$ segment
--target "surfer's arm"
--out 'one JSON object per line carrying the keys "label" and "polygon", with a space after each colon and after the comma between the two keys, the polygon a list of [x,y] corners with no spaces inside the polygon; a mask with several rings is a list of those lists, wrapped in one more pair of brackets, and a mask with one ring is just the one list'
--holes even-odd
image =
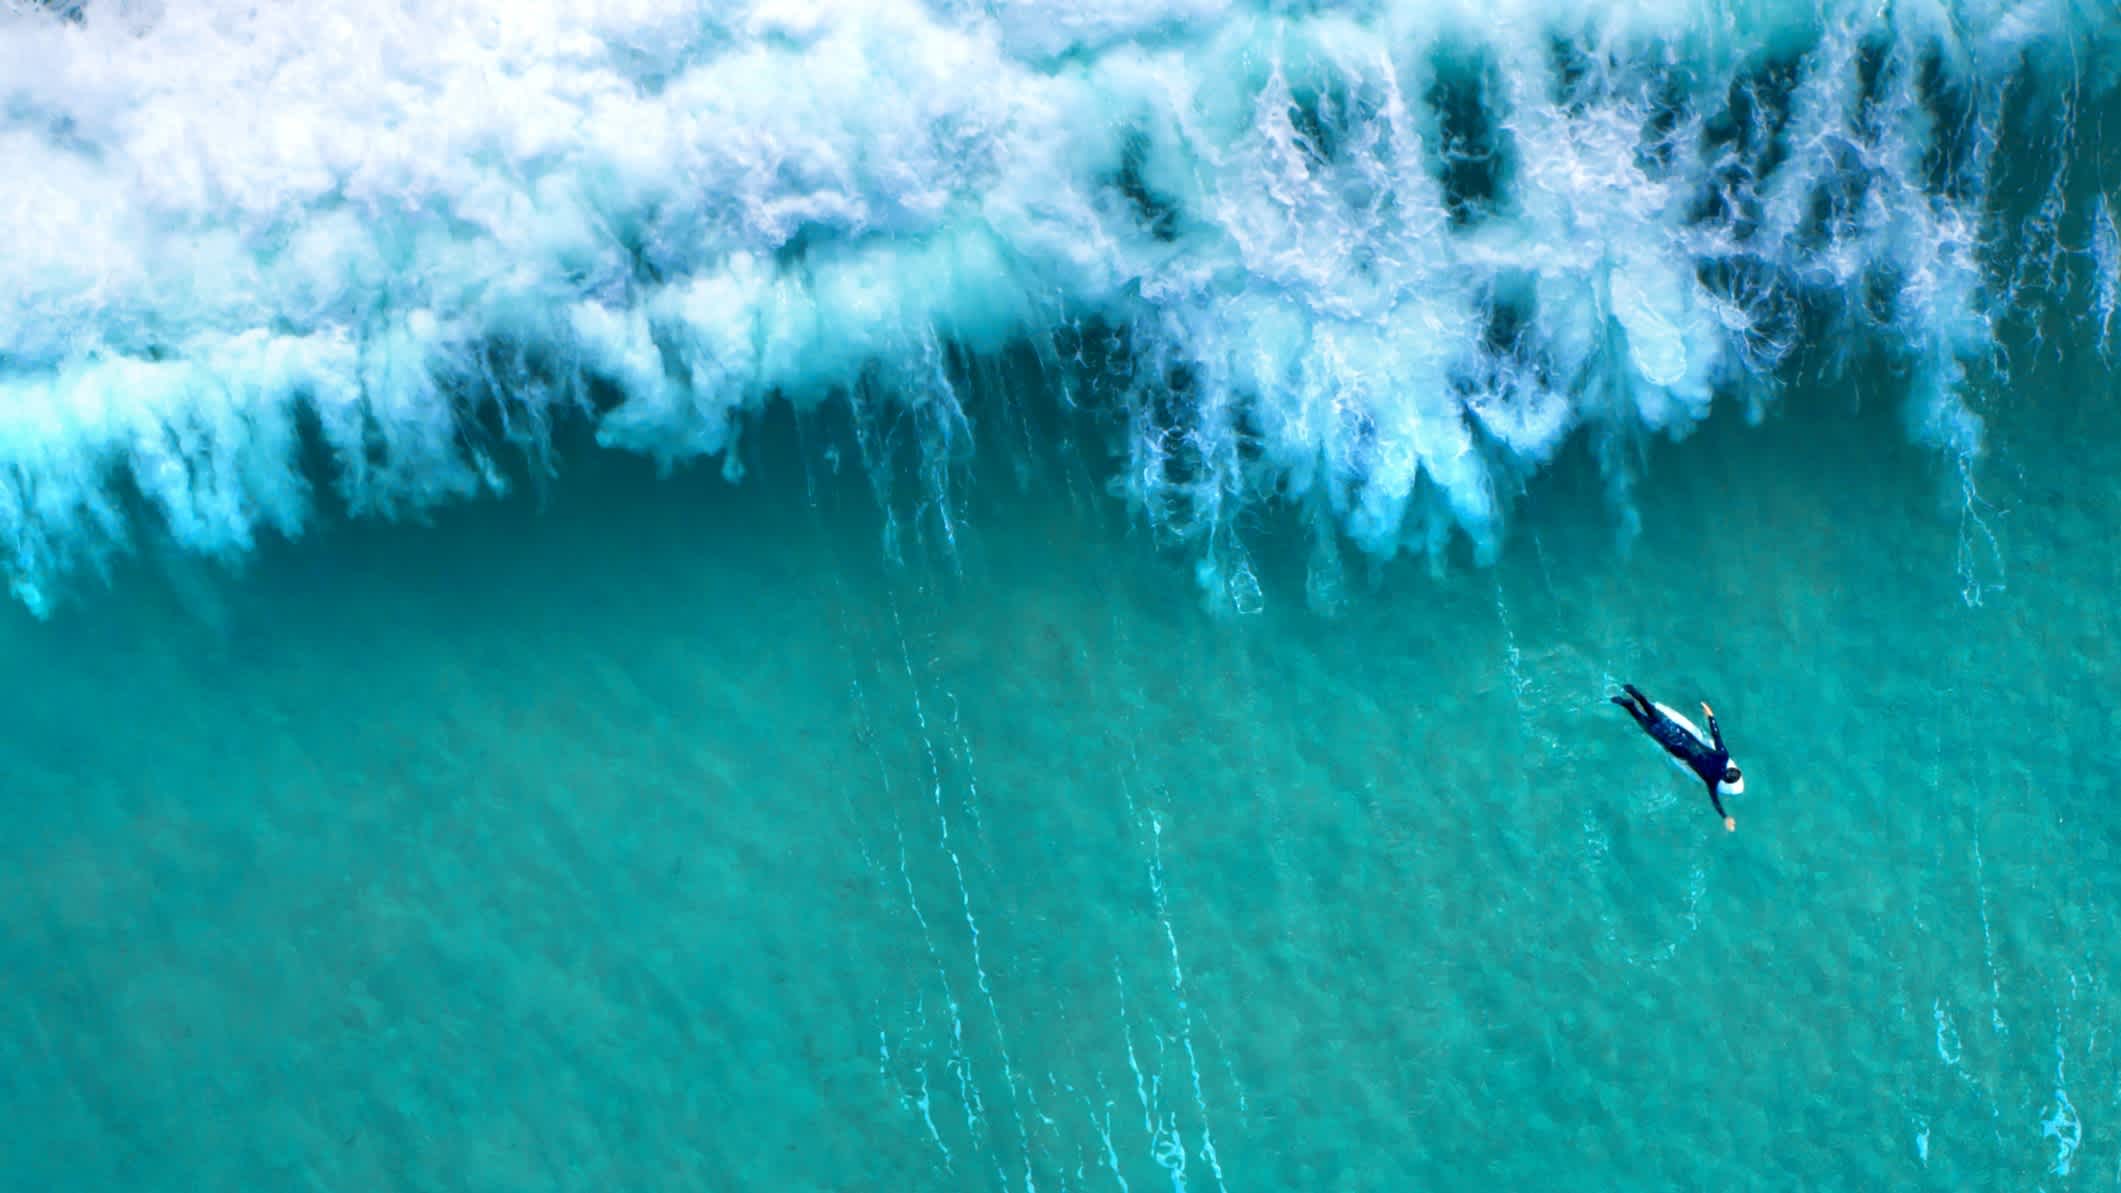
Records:
{"label": "surfer's arm", "polygon": [[1711,782],[1706,785],[1712,805],[1727,831],[1735,831],[1735,821],[1726,811],[1722,804],[1715,784]]}
{"label": "surfer's arm", "polygon": [[1720,751],[1725,750],[1716,718],[1709,704],[1705,700],[1701,706],[1706,720],[1708,729],[1714,748]]}

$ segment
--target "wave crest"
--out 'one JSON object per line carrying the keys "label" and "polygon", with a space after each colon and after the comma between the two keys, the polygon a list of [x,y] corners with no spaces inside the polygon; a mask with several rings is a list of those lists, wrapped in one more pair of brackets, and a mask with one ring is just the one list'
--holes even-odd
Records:
{"label": "wave crest", "polygon": [[[1210,592],[1242,604],[1250,581],[1235,527],[1242,509],[1281,500],[1311,511],[1321,536],[1380,554],[1498,546],[1509,496],[1575,434],[1593,438],[1623,512],[1633,437],[1687,431],[1720,399],[1768,401],[1782,360],[1807,339],[1881,346],[1907,362],[1916,432],[1963,459],[1981,447],[1965,379],[1995,352],[1995,322],[2022,293],[2065,294],[2082,260],[2102,334],[2112,318],[2112,215],[2067,200],[2078,110],[2107,89],[2111,26],[2059,3],[1824,7],[1623,5],[1592,20],[1561,5],[1372,3],[1337,12],[1203,0],[1144,3],[533,4],[69,5],[69,21],[18,2],[0,13],[0,151],[22,166],[0,177],[0,523],[18,596],[40,608],[53,580],[125,543],[129,489],[189,548],[226,553],[305,523],[304,436],[329,449],[328,481],[355,510],[397,515],[502,487],[504,444],[545,468],[557,419],[594,418],[600,443],[665,459],[734,454],[741,425],[771,400],[949,407],[938,426],[969,427],[944,360],[1032,343],[1057,370],[1082,366],[1071,328],[1117,327],[1125,358],[1086,388],[1128,427],[1119,485],[1158,531],[1196,546]],[[1995,179],[2038,158],[2049,198],[2006,219]],[[1992,245],[2005,235],[2029,247],[1998,267]]]}

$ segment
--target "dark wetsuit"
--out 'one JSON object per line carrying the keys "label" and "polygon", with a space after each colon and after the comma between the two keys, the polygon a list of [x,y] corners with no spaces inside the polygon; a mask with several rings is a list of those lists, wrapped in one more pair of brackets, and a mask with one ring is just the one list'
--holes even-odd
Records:
{"label": "dark wetsuit", "polygon": [[1711,801],[1719,817],[1729,819],[1720,801],[1719,785],[1730,766],[1730,757],[1713,714],[1706,714],[1710,743],[1704,744],[1683,725],[1671,719],[1633,684],[1622,685],[1628,696],[1613,696],[1610,701],[1626,709],[1642,729],[1666,751],[1704,781]]}

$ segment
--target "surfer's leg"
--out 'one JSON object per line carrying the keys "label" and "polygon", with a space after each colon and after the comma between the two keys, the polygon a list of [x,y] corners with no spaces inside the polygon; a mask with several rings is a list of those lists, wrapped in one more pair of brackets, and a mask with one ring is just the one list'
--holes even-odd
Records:
{"label": "surfer's leg", "polygon": [[[1611,696],[1609,701],[1626,709],[1637,723],[1646,731],[1650,728],[1652,722],[1646,707],[1639,707],[1626,696]],[[1631,688],[1630,693],[1634,694]]]}

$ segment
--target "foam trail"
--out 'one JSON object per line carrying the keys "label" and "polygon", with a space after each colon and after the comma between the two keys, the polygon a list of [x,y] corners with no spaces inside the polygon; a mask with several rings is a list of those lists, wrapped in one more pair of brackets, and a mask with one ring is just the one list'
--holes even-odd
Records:
{"label": "foam trail", "polygon": [[1202,1118],[1201,1156],[1208,1163],[1218,1188],[1228,1189],[1227,1181],[1214,1146],[1209,1112],[1202,1085],[1199,1064],[1192,1038],[1192,1008],[1184,992],[1184,977],[1164,884],[1160,845],[1162,829],[1161,821],[1152,815],[1150,825],[1152,831],[1151,888],[1166,942],[1171,966],[1172,986],[1180,1011],[1180,1042],[1186,1054],[1195,1106]]}
{"label": "foam trail", "polygon": [[[1030,1133],[1019,1104],[1017,1076],[1008,1047],[1006,1031],[982,956],[981,933],[973,911],[959,851],[950,843],[949,818],[943,802],[943,774],[920,692],[922,680],[914,665],[895,601],[892,610],[903,663],[912,688],[912,703],[929,769],[932,801],[938,824],[938,846],[950,860],[969,937],[970,954],[977,984],[992,1023],[1024,1166],[1023,1186],[1027,1193],[1035,1193],[1036,1186],[1030,1147]],[[968,1077],[964,1081],[969,1113],[976,1100]],[[961,1041],[962,1029],[952,999],[953,1025]],[[977,804],[976,785],[968,787],[968,803]],[[960,741],[960,749],[969,768],[969,743]],[[1005,1173],[998,1173],[1004,1188],[1010,1183]],[[953,697],[952,725],[957,726]],[[910,899],[913,889],[909,876],[908,891]]]}
{"label": "foam trail", "polygon": [[[2066,118],[2111,89],[2115,21],[2065,0],[1603,5],[1385,0],[1340,11],[1234,0],[928,5],[909,0],[686,2],[318,0],[263,6],[109,0],[66,20],[11,4],[0,17],[0,242],[0,542],[15,595],[39,610],[146,528],[195,552],[228,556],[310,525],[321,493],[359,513],[404,517],[556,469],[555,430],[586,423],[604,447],[743,473],[742,434],[768,402],[846,405],[894,537],[908,526],[953,555],[983,363],[1028,344],[1065,398],[1115,416],[1117,489],[1158,535],[1189,546],[1212,599],[1240,612],[1262,595],[1240,525],[1265,501],[1300,509],[1320,540],[1313,592],[1331,602],[1342,539],[1371,554],[1498,549],[1511,496],[1573,437],[1592,437],[1625,525],[1642,435],[1683,435],[1723,401],[1757,410],[1805,333],[1847,352],[1879,346],[1906,366],[1910,429],[1954,461],[1979,455],[1983,424],[1964,394],[1994,355],[1994,311],[2052,263],[1982,263],[1998,234],[1989,194],[2021,90]],[[2112,217],[2094,224],[2102,338],[2112,310]],[[2053,197],[2083,140],[2068,135],[2024,150],[2052,158]],[[920,489],[902,521],[897,478],[909,464]],[[2060,215],[2043,206],[2024,235],[2048,239]]]}
{"label": "foam trail", "polygon": [[1124,973],[1115,957],[1114,974],[1119,990],[1123,1038],[1143,1118],[1143,1126],[1148,1139],[1151,1157],[1169,1172],[1174,1193],[1185,1193],[1186,1186],[1184,1178],[1185,1152],[1174,1120],[1167,1129],[1156,1108],[1161,1086],[1160,1077],[1149,1077],[1144,1073],[1134,1046],[1132,1031],[1126,1010]]}
{"label": "foam trail", "polygon": [[[891,1073],[892,1055],[887,1034],[879,1027],[879,1055],[880,1073],[887,1085],[897,1097],[902,1109],[917,1111],[931,1141],[935,1144],[947,1170],[951,1165],[952,1154],[933,1117],[933,1102],[929,1087],[925,1050],[918,1068],[919,1084],[917,1095],[909,1096]],[[925,1036],[926,1027],[925,1000],[916,1002],[915,1013],[916,1029]]]}
{"label": "foam trail", "polygon": [[1122,1172],[1118,1151],[1113,1141],[1110,1117],[1110,1102],[1108,1098],[1103,1108],[1103,1117],[1098,1116],[1098,1107],[1092,1105],[1089,1110],[1089,1117],[1104,1149],[1103,1159],[1121,1193],[1130,1193],[1130,1187]]}
{"label": "foam trail", "polygon": [[2094,272],[2092,313],[2098,325],[2097,344],[2102,356],[2110,356],[2112,325],[2117,307],[2121,307],[2121,230],[2117,230],[2110,197],[2102,195],[2097,208],[2090,248]]}
{"label": "foam trail", "polygon": [[[2043,1137],[2054,1141],[2055,1156],[2049,1170],[2054,1176],[2067,1177],[2071,1172],[2074,1156],[2082,1144],[2083,1130],[2081,1119],[2066,1091],[2066,1054],[2064,1042],[2064,1031],[2067,1025],[2067,1015],[2058,1007],[2056,1035],[2053,1107],[2041,1124]],[[2072,1004],[2075,999],[2076,977],[2072,972],[2069,976]]]}
{"label": "foam trail", "polygon": [[[962,1104],[965,1110],[968,1135],[977,1138],[981,1106],[970,1076],[970,1063],[963,1051],[963,1032],[959,1006],[925,916],[921,911],[906,861],[902,835],[900,841],[900,869],[905,885],[909,906],[921,931],[923,939],[943,990],[950,1019],[952,1035],[952,1054],[947,1067],[958,1077]],[[933,1139],[942,1151],[946,1164],[950,1158],[950,1151],[937,1131],[933,1116],[925,1062],[921,1069],[921,1090],[917,1105]],[[917,1009],[925,1025],[925,1004]]]}
{"label": "foam trail", "polygon": [[2003,1145],[2001,1122],[2002,1108],[1964,1064],[1964,1044],[1956,1024],[1941,998],[1933,999],[1933,1016],[1935,1032],[1935,1048],[1941,1063],[1954,1074],[1975,1098],[1989,1106],[1992,1135],[1999,1148]]}
{"label": "foam trail", "polygon": [[1936,1034],[1936,1048],[1940,1061],[1950,1068],[1958,1069],[1963,1053],[1963,1045],[1955,1026],[1940,997],[1932,1004]]}
{"label": "foam trail", "polygon": [[2001,1013],[2000,981],[1996,961],[1996,953],[1989,911],[1984,865],[1977,828],[1971,832],[1973,857],[1975,864],[1977,892],[1977,904],[1982,928],[1984,960],[1990,981],[1992,1005],[1991,1016],[1993,1030],[1999,1037],[2009,1034]]}
{"label": "foam trail", "polygon": [[[962,1104],[965,1108],[968,1135],[976,1139],[980,1108],[976,1089],[970,1081],[970,1061],[964,1054],[962,1021],[953,987],[913,882],[902,828],[894,825],[899,879],[949,1011],[952,1036],[952,1052],[947,1067],[958,1077]],[[927,1024],[926,1001],[924,996],[916,1002],[915,1017],[923,1045],[918,1069],[919,1085],[918,1095],[910,1100],[948,1169],[952,1166],[953,1156],[934,1119],[926,1055]],[[890,770],[868,725],[867,702],[859,680],[850,686],[863,737],[878,768],[880,785],[887,794],[891,787]],[[888,1068],[891,1051],[880,1030],[881,1063]],[[901,1089],[901,1103],[908,1100]]]}

